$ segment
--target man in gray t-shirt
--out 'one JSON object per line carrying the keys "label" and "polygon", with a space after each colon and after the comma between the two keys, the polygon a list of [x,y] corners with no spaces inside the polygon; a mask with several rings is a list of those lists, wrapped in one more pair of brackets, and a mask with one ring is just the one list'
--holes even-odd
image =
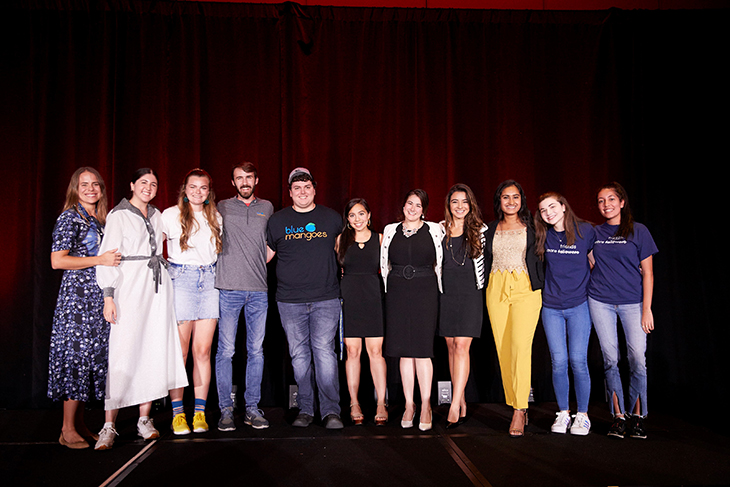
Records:
{"label": "man in gray t-shirt", "polygon": [[240,313],[243,309],[246,325],[247,359],[245,379],[245,423],[257,429],[267,428],[269,424],[259,407],[264,362],[263,351],[268,305],[267,272],[266,264],[273,255],[268,252],[266,241],[267,220],[273,213],[273,206],[269,201],[258,198],[254,194],[258,179],[256,166],[249,162],[244,162],[232,168],[232,184],[238,193],[235,197],[218,202],[218,209],[223,218],[222,251],[216,264],[216,286],[220,291],[220,316],[218,328],[219,338],[216,359],[216,377],[221,415],[217,428],[222,431],[230,431],[236,428],[233,417],[232,386],[232,358],[235,352],[236,336]]}

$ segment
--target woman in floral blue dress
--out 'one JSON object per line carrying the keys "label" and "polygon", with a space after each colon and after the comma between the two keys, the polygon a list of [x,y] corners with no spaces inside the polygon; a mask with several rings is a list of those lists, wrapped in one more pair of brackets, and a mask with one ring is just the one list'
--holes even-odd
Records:
{"label": "woman in floral blue dress", "polygon": [[67,190],[64,210],[57,220],[53,232],[51,263],[53,268],[64,270],[53,321],[50,347],[48,397],[57,400],[63,400],[63,424],[59,443],[72,449],[88,448],[89,444],[85,438],[96,438],[83,421],[84,403],[91,399],[104,399],[107,365],[107,351],[109,328],[103,317],[103,294],[96,281],[95,265],[117,266],[122,256],[116,249],[97,255],[107,211],[107,196],[103,180],[95,168],[81,167],[73,174]]}

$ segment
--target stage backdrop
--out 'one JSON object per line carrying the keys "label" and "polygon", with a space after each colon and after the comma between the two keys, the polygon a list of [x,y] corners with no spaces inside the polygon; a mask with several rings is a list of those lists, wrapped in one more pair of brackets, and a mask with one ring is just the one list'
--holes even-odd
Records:
{"label": "stage backdrop", "polygon": [[[538,195],[551,189],[564,193],[580,216],[601,223],[594,201],[597,186],[616,179],[628,189],[636,219],[650,227],[660,251],[655,258],[655,332],[648,338],[651,409],[677,409],[719,397],[727,380],[727,319],[721,312],[726,240],[719,193],[724,189],[728,125],[728,10],[598,11],[579,12],[305,7],[292,3],[262,5],[173,2],[51,0],[6,2],[0,6],[0,134],[5,193],[11,203],[5,217],[0,359],[0,407],[45,407],[49,333],[61,272],[50,269],[51,234],[71,173],[80,165],[96,166],[107,181],[112,205],[128,194],[130,174],[140,166],[154,167],[160,175],[160,190],[154,203],[162,209],[172,204],[185,172],[199,166],[211,172],[218,199],[232,196],[230,166],[245,159],[257,163],[260,174],[259,195],[272,201],[277,209],[290,204],[284,177],[294,166],[309,166],[318,182],[317,202],[340,210],[350,197],[365,197],[370,203],[377,229],[399,217],[404,192],[420,186],[431,196],[428,219],[442,220],[444,194],[453,183],[465,182],[475,190],[487,221],[492,220],[492,191],[506,177],[522,182],[532,211]],[[268,325],[264,406],[286,406],[286,384],[293,383],[285,340],[273,305]],[[470,401],[502,401],[489,323],[485,317],[483,336],[473,346],[474,365],[467,394]],[[549,357],[541,326],[536,337],[533,368],[536,400],[552,400]],[[604,398],[600,354],[594,337],[590,348],[595,400]],[[437,341],[436,380],[448,380],[443,344]],[[391,395],[397,394],[397,369],[390,368]]]}

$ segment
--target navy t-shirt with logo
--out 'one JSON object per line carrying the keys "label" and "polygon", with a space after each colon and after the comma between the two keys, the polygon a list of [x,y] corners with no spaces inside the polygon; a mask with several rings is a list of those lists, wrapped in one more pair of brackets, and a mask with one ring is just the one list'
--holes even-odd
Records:
{"label": "navy t-shirt with logo", "polygon": [[545,282],[543,290],[543,303],[547,308],[562,310],[569,309],[582,304],[587,300],[588,285],[590,277],[590,264],[588,260],[588,254],[593,248],[595,237],[595,231],[590,223],[579,223],[580,234],[576,232],[574,245],[568,245],[564,232],[556,232],[552,227],[548,230],[545,245],[545,257],[546,265]]}
{"label": "navy t-shirt with logo", "polygon": [[595,259],[595,266],[592,272],[589,287],[589,297],[601,302],[614,305],[642,303],[643,298],[642,276],[640,262],[659,251],[647,227],[639,223],[634,223],[634,233],[627,238],[615,237],[619,225],[611,225],[605,223],[596,227],[596,240],[594,244],[593,255]]}
{"label": "navy t-shirt with logo", "polygon": [[276,301],[295,303],[315,302],[339,298],[340,294],[335,249],[336,239],[342,229],[342,219],[338,213],[331,209],[317,204],[313,210],[303,213],[296,212],[292,207],[285,208],[273,214],[267,224],[267,245],[277,253],[276,273],[277,279]]}

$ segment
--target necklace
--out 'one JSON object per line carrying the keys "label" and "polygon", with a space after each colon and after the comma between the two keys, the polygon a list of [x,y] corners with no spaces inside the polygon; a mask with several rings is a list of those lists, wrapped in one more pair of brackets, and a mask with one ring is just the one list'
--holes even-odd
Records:
{"label": "necklace", "polygon": [[[461,261],[460,263],[456,258],[455,258],[453,250],[453,246],[452,241],[453,243],[453,238],[449,238],[449,248],[452,258],[452,259],[456,264],[460,266],[464,266],[465,265],[466,257],[467,254],[465,250]],[[462,247],[463,249],[463,245],[462,243]]]}
{"label": "necklace", "polygon": [[419,226],[414,229],[409,229],[404,225],[402,225],[402,229],[403,235],[407,238],[408,238],[416,234],[421,227],[422,225]]}

